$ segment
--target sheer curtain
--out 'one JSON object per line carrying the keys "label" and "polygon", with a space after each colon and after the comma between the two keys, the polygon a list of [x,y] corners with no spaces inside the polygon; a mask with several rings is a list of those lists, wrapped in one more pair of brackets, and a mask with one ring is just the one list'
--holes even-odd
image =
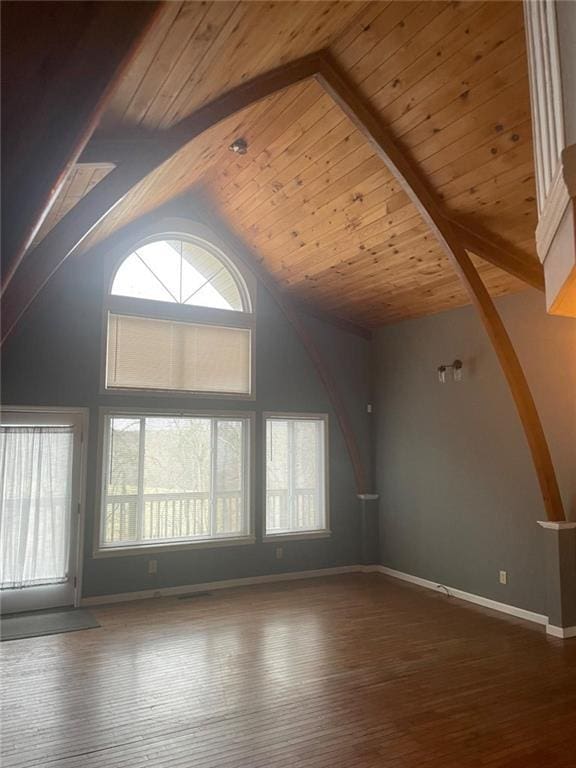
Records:
{"label": "sheer curtain", "polygon": [[0,589],[11,589],[64,582],[67,578],[70,541],[73,439],[73,428],[69,426],[1,426],[0,434]]}

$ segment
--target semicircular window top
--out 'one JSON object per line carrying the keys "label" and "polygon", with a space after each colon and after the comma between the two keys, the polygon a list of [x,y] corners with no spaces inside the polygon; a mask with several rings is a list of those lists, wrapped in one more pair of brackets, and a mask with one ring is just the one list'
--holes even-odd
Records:
{"label": "semicircular window top", "polygon": [[[164,235],[139,245],[122,261],[113,278],[110,292],[106,298],[107,326],[104,377],[106,390],[132,392],[144,390],[150,391],[251,398],[253,390],[255,316],[251,296],[244,277],[230,258],[209,242],[191,237],[187,239]],[[248,274],[247,279],[253,288],[253,278]]]}
{"label": "semicircular window top", "polygon": [[234,274],[234,268],[226,262],[222,256],[200,242],[178,239],[159,239],[139,246],[122,262],[115,275],[111,295],[144,299],[186,305],[237,311],[250,311],[245,288],[239,284],[239,277]]}

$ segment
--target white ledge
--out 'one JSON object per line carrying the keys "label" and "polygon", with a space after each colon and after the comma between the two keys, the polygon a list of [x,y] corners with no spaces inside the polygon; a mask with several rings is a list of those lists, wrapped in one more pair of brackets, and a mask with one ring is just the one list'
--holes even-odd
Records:
{"label": "white ledge", "polygon": [[363,501],[371,501],[379,499],[379,494],[358,494],[357,498]]}
{"label": "white ledge", "polygon": [[565,530],[572,529],[576,528],[576,521],[538,521],[538,524],[542,527],[546,529],[557,530]]}

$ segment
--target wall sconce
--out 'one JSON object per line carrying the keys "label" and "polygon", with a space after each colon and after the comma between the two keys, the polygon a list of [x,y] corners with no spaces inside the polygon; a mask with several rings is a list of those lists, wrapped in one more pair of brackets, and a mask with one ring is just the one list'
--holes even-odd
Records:
{"label": "wall sconce", "polygon": [[462,381],[463,373],[463,364],[461,360],[457,359],[450,365],[440,365],[437,370],[438,374],[439,383],[446,384],[448,371],[451,371],[453,381],[458,382]]}

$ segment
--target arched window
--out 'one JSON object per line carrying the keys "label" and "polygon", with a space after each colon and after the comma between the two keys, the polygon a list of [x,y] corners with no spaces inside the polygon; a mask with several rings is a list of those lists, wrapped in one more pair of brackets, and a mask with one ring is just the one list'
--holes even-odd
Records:
{"label": "arched window", "polygon": [[144,243],[123,260],[114,277],[111,293],[115,295],[188,305],[238,311],[249,311],[246,290],[231,264],[226,262],[223,256],[198,241],[177,239],[162,239]]}
{"label": "arched window", "polygon": [[168,235],[143,241],[122,259],[114,274],[107,300],[107,343],[105,387],[112,390],[152,390],[245,397],[252,395],[253,341],[253,304],[247,283],[232,259],[213,243],[195,236]]}

